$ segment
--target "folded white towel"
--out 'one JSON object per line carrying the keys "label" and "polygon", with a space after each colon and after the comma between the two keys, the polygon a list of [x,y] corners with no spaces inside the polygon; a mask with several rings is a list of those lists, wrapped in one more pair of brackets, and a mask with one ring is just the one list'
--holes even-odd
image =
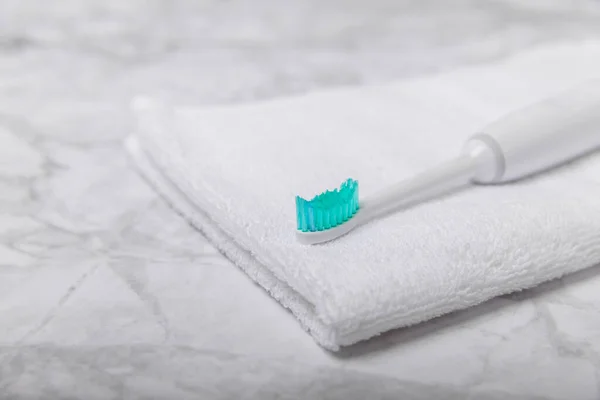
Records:
{"label": "folded white towel", "polygon": [[364,196],[457,154],[464,140],[493,119],[597,75],[600,70],[600,42],[539,49],[504,62],[382,86],[346,89],[244,105],[205,108],[168,106],[151,99],[137,100],[138,131],[128,140],[128,147],[142,173],[171,204],[209,238],[224,253],[284,306],[290,309],[320,345],[333,351],[390,329],[413,324],[600,263],[600,156],[595,154],[554,171],[515,184],[472,188],[374,221],[333,242],[312,247],[300,245],[295,238],[295,194],[308,197],[338,185],[349,176],[358,180]]}

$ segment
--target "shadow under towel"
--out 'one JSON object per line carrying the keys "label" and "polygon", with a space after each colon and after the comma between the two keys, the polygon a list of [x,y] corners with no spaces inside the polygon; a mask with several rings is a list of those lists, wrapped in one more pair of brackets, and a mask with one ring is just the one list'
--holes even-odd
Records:
{"label": "shadow under towel", "polygon": [[322,245],[304,246],[295,241],[295,195],[310,197],[351,177],[359,181],[363,196],[415,174],[457,154],[466,138],[497,118],[591,78],[600,72],[600,42],[539,48],[501,62],[378,86],[344,89],[241,105],[206,107],[166,105],[158,99],[142,98],[135,100],[137,128],[126,144],[140,172],[172,206],[210,239],[228,257],[297,317],[303,327],[324,347],[334,351],[394,328],[414,324],[567,274],[600,263],[600,155],[596,153],[565,166],[510,185],[474,187],[396,213],[364,225],[339,240]]}

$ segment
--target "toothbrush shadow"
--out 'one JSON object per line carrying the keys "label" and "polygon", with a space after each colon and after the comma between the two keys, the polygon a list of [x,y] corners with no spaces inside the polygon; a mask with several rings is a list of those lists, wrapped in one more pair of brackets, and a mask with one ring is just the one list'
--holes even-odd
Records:
{"label": "toothbrush shadow", "polygon": [[529,301],[552,295],[560,289],[577,283],[600,277],[600,264],[585,269],[522,291],[503,295],[496,297],[476,306],[461,310],[414,325],[389,331],[378,336],[341,349],[338,353],[331,353],[333,357],[341,359],[358,359],[405,346],[409,346],[416,342],[424,340],[433,335],[462,328],[470,328],[474,329],[485,328],[485,325],[478,326],[478,320],[490,315],[499,315],[504,310]]}
{"label": "toothbrush shadow", "polygon": [[468,185],[451,188],[445,190],[441,190],[428,196],[424,196],[414,201],[408,201],[399,206],[389,208],[377,213],[373,214],[367,224],[377,220],[382,219],[399,212],[415,208],[431,202],[442,201],[451,197],[468,189]]}
{"label": "toothbrush shadow", "polygon": [[542,177],[549,173],[563,170],[563,172],[585,162],[591,157],[597,153],[600,153],[600,149],[596,148],[586,152],[579,156],[573,159],[566,160],[558,164],[548,168],[544,169],[532,174],[528,175],[524,177],[499,183],[482,185],[485,186],[501,186],[519,183],[524,183],[528,182],[533,181]]}
{"label": "toothbrush shadow", "polygon": [[[572,160],[568,160],[552,167],[540,171],[521,178],[498,183],[482,184],[478,184],[474,186],[490,188],[531,182],[541,178],[549,173],[559,171],[565,171],[585,162],[593,155],[600,152],[598,149],[593,149]],[[472,189],[473,185],[468,184],[456,187],[451,187],[435,192],[428,196],[413,201],[409,201],[399,206],[387,209],[374,215],[369,222],[386,217],[401,211],[416,207],[420,205],[435,201],[443,200],[468,189]]]}

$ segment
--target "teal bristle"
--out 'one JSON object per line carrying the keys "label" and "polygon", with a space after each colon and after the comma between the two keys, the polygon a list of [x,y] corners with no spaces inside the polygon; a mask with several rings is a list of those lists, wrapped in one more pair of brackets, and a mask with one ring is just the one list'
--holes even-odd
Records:
{"label": "teal bristle", "polygon": [[347,221],[355,215],[359,208],[358,193],[358,181],[351,179],[347,179],[339,188],[332,191],[328,190],[316,196],[310,201],[296,195],[297,229],[303,232],[312,232],[321,231],[335,227]]}

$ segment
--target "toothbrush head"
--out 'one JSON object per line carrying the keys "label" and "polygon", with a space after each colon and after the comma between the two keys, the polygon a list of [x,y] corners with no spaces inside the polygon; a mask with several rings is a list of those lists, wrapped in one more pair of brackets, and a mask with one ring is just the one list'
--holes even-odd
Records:
{"label": "toothbrush head", "polygon": [[332,191],[326,191],[309,200],[296,195],[297,235],[299,241],[305,244],[316,244],[334,239],[346,233],[353,228],[356,224],[353,218],[359,210],[358,191],[358,181],[351,179],[347,179],[339,188]]}

